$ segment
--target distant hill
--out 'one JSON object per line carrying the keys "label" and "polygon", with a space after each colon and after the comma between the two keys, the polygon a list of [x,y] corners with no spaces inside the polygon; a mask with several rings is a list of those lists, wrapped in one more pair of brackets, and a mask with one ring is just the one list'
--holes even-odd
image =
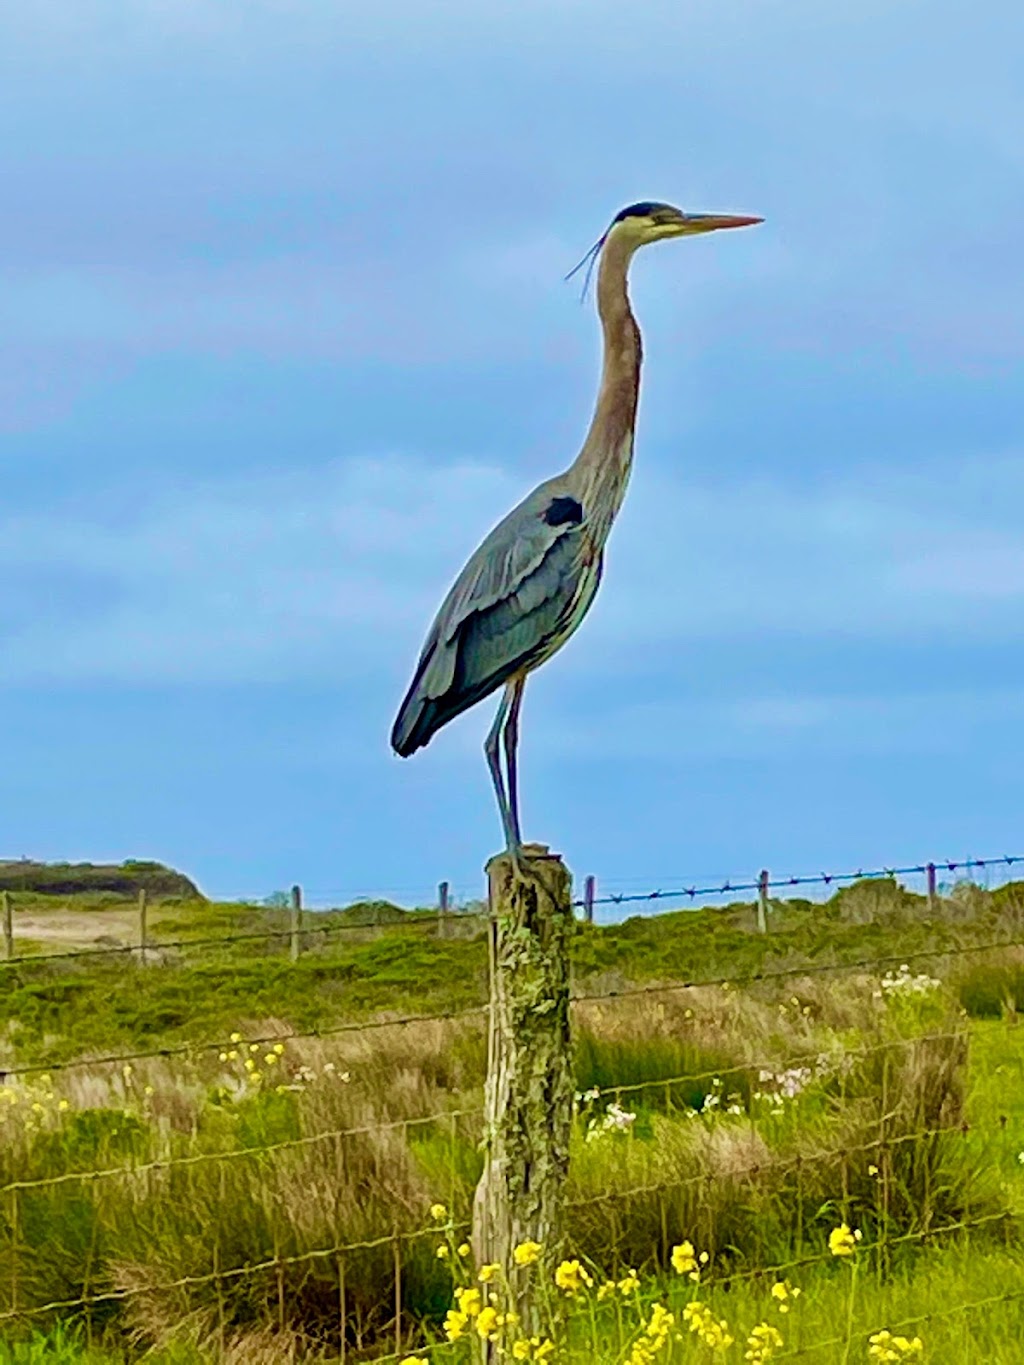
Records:
{"label": "distant hill", "polygon": [[0,890],[33,892],[52,895],[71,895],[94,892],[103,892],[135,897],[143,889],[153,898],[205,899],[194,883],[183,874],[154,861],[129,860],[119,865],[104,865],[88,863],[44,863],[24,859],[20,860],[0,860]]}

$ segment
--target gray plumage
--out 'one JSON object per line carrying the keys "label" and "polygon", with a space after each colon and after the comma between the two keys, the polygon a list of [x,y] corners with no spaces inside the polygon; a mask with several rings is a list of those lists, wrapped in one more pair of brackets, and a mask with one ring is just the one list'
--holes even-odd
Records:
{"label": "gray plumage", "polygon": [[582,509],[563,479],[550,480],[533,491],[491,531],[466,565],[446,597],[428,634],[413,681],[393,729],[392,746],[404,757],[425,745],[438,729],[521,671],[530,671],[551,654],[582,617],[581,607],[592,599],[600,573],[600,560],[591,556],[582,519],[549,520],[553,506],[559,515],[558,497],[566,496],[576,509]]}
{"label": "gray plumage", "polygon": [[[638,247],[655,240],[753,223],[760,219],[686,214],[668,205],[645,202],[621,211],[584,262],[599,258],[597,297],[604,344],[601,382],[594,417],[580,453],[566,472],[542,483],[494,527],[460,573],[435,618],[392,731],[391,746],[403,757],[426,745],[439,728],[502,686],[506,689],[485,747],[509,849],[515,854],[520,844],[516,763],[519,708],[526,676],[559,649],[584,619],[600,583],[605,543],[623,498],[630,473],[642,354],[639,330],[629,304],[627,285],[628,264]],[[499,741],[504,740],[506,772],[500,770]]]}

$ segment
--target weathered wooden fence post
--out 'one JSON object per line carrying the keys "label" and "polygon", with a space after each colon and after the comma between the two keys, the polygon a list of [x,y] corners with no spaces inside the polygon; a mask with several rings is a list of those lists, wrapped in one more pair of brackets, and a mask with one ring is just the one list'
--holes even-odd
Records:
{"label": "weathered wooden fence post", "polygon": [[589,875],[585,878],[583,899],[584,905],[584,919],[586,923],[593,924],[594,920],[594,906],[596,882],[594,875]]}
{"label": "weathered wooden fence post", "polygon": [[138,894],[139,932],[140,951],[139,956],[140,965],[147,966],[147,956],[146,951],[148,932],[148,901],[146,889],[141,887]]}
{"label": "weathered wooden fence post", "polygon": [[300,885],[293,885],[291,889],[290,940],[290,954],[292,963],[297,961],[301,950],[300,935],[302,919],[302,894]]}
{"label": "weathered wooden fence post", "polygon": [[438,920],[437,933],[439,938],[444,938],[448,936],[449,890],[449,881],[441,881],[438,887]]}
{"label": "weathered wooden fence post", "polygon": [[926,867],[927,879],[927,895],[929,910],[933,912],[937,904],[936,871],[934,862],[929,862]]}
{"label": "weathered wooden fence post", "polygon": [[0,893],[0,909],[2,909],[3,928],[5,948],[5,956],[8,960],[14,957],[14,938],[12,905],[9,892],[5,890]]}
{"label": "weathered wooden fence post", "polygon": [[[490,1009],[484,1132],[485,1167],[474,1200],[473,1243],[477,1264],[501,1263],[525,1331],[538,1330],[532,1287],[560,1253],[563,1233],[562,1217],[573,1110],[574,1078],[571,1049],[569,947],[574,927],[570,875],[559,857],[542,845],[526,844],[520,857],[521,876],[506,853],[488,862],[491,960]],[[515,1267],[512,1250],[527,1240],[543,1246],[543,1264],[532,1269]]]}
{"label": "weathered wooden fence post", "polygon": [[760,873],[758,883],[757,926],[760,933],[767,933],[767,919],[769,884],[769,873],[767,869],[763,869]]}

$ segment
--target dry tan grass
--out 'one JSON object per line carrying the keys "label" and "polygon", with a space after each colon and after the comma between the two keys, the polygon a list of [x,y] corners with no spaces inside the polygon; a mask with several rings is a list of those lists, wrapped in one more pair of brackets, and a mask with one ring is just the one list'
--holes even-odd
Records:
{"label": "dry tan grass", "polygon": [[[233,1060],[206,1053],[187,1061],[152,1059],[130,1070],[73,1071],[56,1080],[77,1121],[116,1127],[127,1111],[146,1147],[127,1156],[120,1137],[58,1153],[60,1168],[212,1153],[232,1157],[26,1196],[19,1215],[36,1228],[61,1226],[69,1245],[61,1256],[42,1239],[29,1250],[0,1247],[0,1300],[16,1277],[23,1302],[73,1296],[81,1246],[91,1255],[90,1286],[130,1292],[121,1320],[140,1344],[223,1341],[224,1359],[271,1361],[301,1347],[303,1360],[339,1343],[340,1281],[344,1275],[346,1333],[353,1349],[393,1338],[396,1247],[407,1321],[446,1300],[445,1271],[433,1255],[435,1240],[387,1241],[425,1228],[430,1204],[439,1198],[464,1216],[480,1164],[476,1118],[416,1124],[415,1119],[480,1105],[485,1053],[482,1021],[458,1021],[283,1042],[282,1058],[270,1065],[266,1045],[254,1056],[267,1078],[258,1088],[243,1078],[244,1044]],[[637,1080],[625,1103],[637,1111],[645,1132],[586,1141],[581,1127],[572,1156],[570,1245],[606,1270],[666,1264],[672,1244],[687,1236],[724,1263],[741,1267],[769,1263],[810,1234],[818,1210],[860,1182],[871,1193],[864,1144],[960,1120],[965,1057],[951,1000],[935,1009],[951,1037],[913,1040],[901,1035],[874,979],[864,975],[832,980],[794,978],[779,990],[704,987],[579,1006],[577,1032],[594,1065]],[[960,1195],[943,1143],[891,1148],[892,1215],[904,1221],[956,1211]],[[819,1053],[828,1063],[807,1094],[777,1119],[749,1106],[760,1067],[779,1068]],[[661,1080],[677,1074],[705,1076],[688,1103],[699,1103],[716,1071],[742,1096],[740,1113],[687,1118]],[[39,1174],[40,1146],[0,1149],[5,1176]],[[269,1261],[278,1263],[256,1273],[174,1288],[176,1280]],[[240,1033],[287,1036],[281,1021],[253,1020]],[[309,1259],[308,1253],[378,1239],[386,1244]],[[364,1129],[305,1143],[296,1140]]]}

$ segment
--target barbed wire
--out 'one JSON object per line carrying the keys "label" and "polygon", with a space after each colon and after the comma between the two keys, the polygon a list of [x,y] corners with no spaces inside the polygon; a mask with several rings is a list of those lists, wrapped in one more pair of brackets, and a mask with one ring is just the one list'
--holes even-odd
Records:
{"label": "barbed wire", "polygon": [[[1024,863],[1024,855],[1003,855],[998,857],[957,860],[941,859],[923,863],[837,873],[827,873],[782,877],[769,876],[763,884],[767,888],[788,888],[801,886],[842,884],[856,881],[911,875],[925,875],[931,870],[955,872],[963,868],[969,875],[970,869],[1000,866],[1011,867],[1018,863]],[[616,905],[674,899],[693,899],[700,897],[761,890],[762,880],[734,881],[727,878],[724,882],[701,886],[693,885],[672,890],[655,890],[639,893],[613,893],[595,897],[589,902],[582,898],[573,901],[574,908],[588,905]]]}
{"label": "barbed wire", "polygon": [[408,1014],[395,1017],[342,1022],[312,1029],[273,1033],[208,1042],[197,1041],[88,1058],[42,1061],[0,1068],[0,1083],[21,1075],[52,1073],[85,1068],[132,1064],[141,1061],[186,1057],[201,1053],[226,1051],[234,1047],[318,1040],[350,1034],[436,1022],[446,1022],[487,1015],[489,1006],[482,1003],[453,1010]]}
{"label": "barbed wire", "polygon": [[[975,1312],[1024,1299],[1024,1289],[1017,1289],[956,1305],[950,1308],[933,1310],[912,1316],[893,1319],[872,1328],[858,1330],[852,1335],[856,1341],[867,1341],[876,1333],[886,1330],[914,1328],[933,1321]],[[814,1341],[786,1347],[772,1358],[778,1359],[796,1359],[809,1353],[833,1347],[845,1347],[848,1338],[844,1337],[818,1338]],[[391,1365],[408,1355],[408,1348],[373,1357],[366,1365]],[[437,1351],[448,1351],[448,1342],[430,1342],[412,1347],[416,1356],[430,1356]],[[773,1268],[766,1268],[759,1272],[765,1275],[773,1272]],[[815,1257],[816,1261],[824,1258]]]}
{"label": "barbed wire", "polygon": [[624,1095],[639,1093],[649,1089],[666,1088],[715,1080],[724,1076],[741,1074],[748,1071],[769,1072],[776,1076],[811,1063],[820,1063],[823,1057],[831,1061],[837,1056],[841,1063],[903,1048],[909,1049],[920,1044],[941,1041],[966,1041],[970,1035],[966,1029],[929,1032],[903,1038],[892,1038],[877,1043],[843,1048],[841,1053],[830,1055],[824,1046],[780,1059],[752,1059],[696,1072],[687,1072],[671,1077],[597,1087],[600,1097],[610,1096],[617,1099]]}
{"label": "barbed wire", "polygon": [[[439,1110],[427,1114],[327,1130],[260,1146],[156,1158],[127,1165],[82,1169],[29,1180],[21,1179],[0,1185],[0,1196],[15,1191],[40,1190],[76,1182],[89,1183],[215,1163],[245,1160],[351,1137],[403,1130],[411,1127],[483,1117],[482,1106],[472,1108]],[[619,1085],[613,1084],[598,1088],[594,1099],[630,1095],[653,1089],[670,1089],[754,1071],[779,1076],[809,1062],[819,1062],[827,1053],[821,1048],[781,1057],[757,1057],[731,1065]],[[969,1036],[962,1029],[933,1032],[846,1049],[837,1057],[840,1070],[846,1062],[939,1041],[963,1041]],[[931,1136],[935,1130],[931,1130],[914,1136]],[[815,1079],[827,1079],[821,1073]]]}
{"label": "barbed wire", "polygon": [[[11,1308],[0,1312],[0,1322],[40,1316],[59,1311],[90,1308],[98,1304],[123,1301],[140,1295],[167,1293],[186,1288],[195,1288],[262,1273],[269,1270],[304,1264],[317,1260],[414,1241],[439,1235],[435,1227],[406,1232],[396,1230],[380,1236],[282,1256],[275,1256],[247,1265],[180,1277],[173,1281],[155,1284],[146,1284],[114,1289],[63,1300],[55,1300],[36,1306]],[[468,1220],[451,1224],[452,1230],[468,1231],[470,1227]]]}
{"label": "barbed wire", "polygon": [[[848,1198],[848,1164],[873,1154],[881,1167],[880,1186],[893,1177],[886,1156],[909,1145],[954,1136],[981,1140],[1008,1132],[1009,1115],[1000,1115],[997,1123],[978,1125],[961,1119],[904,1133],[880,1134],[860,1142],[761,1160],[747,1166],[710,1171],[572,1198],[566,1203],[569,1212],[702,1186],[758,1177],[778,1178],[822,1165],[843,1165],[843,1204]],[[400,1231],[397,1227],[376,1236],[180,1277],[170,1282],[113,1287],[35,1306],[14,1306],[0,1313],[0,1323],[114,1304],[142,1294],[170,1293],[230,1283],[291,1266],[308,1265],[381,1247],[395,1247],[396,1340],[402,1340],[400,1246],[440,1235],[437,1227]],[[21,1195],[76,1183],[87,1184],[225,1162],[260,1159],[359,1136],[400,1132],[432,1124],[456,1125],[481,1119],[481,1107],[467,1107],[328,1130],[257,1147],[221,1152],[194,1152],[135,1163],[12,1181],[0,1187],[0,1196],[17,1201]],[[918,961],[1024,948],[1024,938],[1005,937],[975,944],[956,944],[835,962],[810,962],[662,984],[654,983],[572,995],[576,1007],[701,988],[746,986],[846,972],[871,971]],[[485,1018],[489,1007],[483,1003],[462,1008],[345,1022],[314,1029],[146,1049],[100,1057],[44,1062],[0,1069],[0,1083],[20,1076],[221,1052],[230,1048],[315,1040],[392,1028]],[[782,1073],[810,1063],[822,1069],[813,1079],[821,1083],[843,1075],[842,1068],[863,1058],[940,1041],[963,1042],[969,1035],[962,1027],[836,1049],[809,1046],[784,1058],[757,1058],[678,1075],[600,1087],[598,1099],[663,1089],[668,1104],[672,1088],[757,1072]],[[378,934],[459,921],[459,915],[419,915],[395,924],[316,925],[194,939],[158,940],[57,954],[35,954],[4,962],[0,966],[114,954],[157,953],[163,949],[200,949],[355,932]],[[857,1255],[927,1242],[1013,1221],[1013,1211],[1004,1209],[896,1234],[887,1234],[858,1247]],[[708,1287],[764,1278],[834,1260],[828,1249],[770,1265],[730,1268],[726,1259],[700,1279]],[[929,872],[931,864],[788,879],[772,885],[800,886]],[[703,889],[603,897],[590,903],[618,903],[758,889],[761,881]],[[911,1325],[1024,1297],[1022,1290],[899,1321]],[[945,863],[949,870],[1024,862],[1022,857]],[[846,1338],[833,1338],[782,1354],[796,1355],[844,1344]],[[863,1120],[883,1129],[895,1112]],[[381,1363],[400,1359],[398,1352],[374,1358]],[[453,1231],[470,1228],[468,1220],[449,1225]],[[418,1354],[432,1354],[433,1344],[415,1348]],[[754,1114],[737,1115],[749,1121],[753,1132]]]}
{"label": "barbed wire", "polygon": [[[425,913],[415,910],[405,911],[407,919],[385,923],[310,925],[218,935],[169,939],[149,938],[134,944],[117,944],[53,952],[37,952],[0,959],[0,969],[107,956],[157,955],[162,951],[217,949],[238,945],[340,935],[348,933],[381,933],[480,921],[485,917],[459,909],[454,905],[447,910]],[[760,880],[732,881],[636,893],[611,893],[591,899],[574,898],[572,908],[600,905],[617,905],[675,899],[694,899],[705,896],[756,891],[764,889],[836,884],[909,875],[921,875],[938,870],[951,872],[1024,863],[1024,855],[1002,855],[998,857],[940,861],[845,872],[776,877]],[[307,913],[324,913],[306,908]]]}
{"label": "barbed wire", "polygon": [[129,1165],[64,1172],[53,1176],[15,1180],[0,1186],[0,1195],[58,1187],[74,1182],[93,1183],[107,1179],[128,1178],[202,1165],[261,1159],[270,1154],[312,1147],[331,1141],[360,1136],[404,1130],[413,1127],[482,1118],[484,1110],[480,1106],[470,1109],[444,1110],[425,1115],[329,1130],[254,1147],[188,1154],[175,1157],[156,1158]]}
{"label": "barbed wire", "polygon": [[686,981],[618,988],[596,993],[577,994],[572,997],[573,1003],[590,1003],[691,990],[699,988],[747,985],[805,976],[813,976],[845,971],[868,970],[941,957],[989,952],[1004,948],[1024,948],[1024,939],[994,940],[979,944],[959,944],[835,963],[810,963],[762,971],[732,973],[711,978],[694,979]]}
{"label": "barbed wire", "polygon": [[[866,1340],[876,1333],[895,1328],[910,1329],[932,1321],[971,1313],[1000,1304],[1024,1299],[1024,1289],[1018,1289],[961,1304],[947,1309],[938,1309],[909,1317],[901,1317],[871,1329],[859,1331],[856,1335],[859,1340]],[[826,1348],[846,1345],[847,1337],[833,1337],[784,1349],[777,1359],[796,1358]]]}
{"label": "barbed wire", "polygon": [[161,939],[151,938],[131,944],[117,944],[54,952],[31,953],[0,959],[0,969],[94,957],[156,954],[162,951],[202,949],[216,949],[228,946],[304,938],[314,936],[326,937],[348,933],[371,933],[379,935],[390,932],[407,932],[416,928],[471,922],[478,917],[460,912],[451,911],[444,914],[410,915],[408,920],[374,924],[343,924],[303,926],[297,929],[266,930],[195,938]]}
{"label": "barbed wire", "polygon": [[[571,997],[571,1005],[591,1005],[647,996],[671,994],[703,988],[746,986],[851,971],[869,971],[943,957],[973,955],[1005,949],[1024,949],[1024,938],[1002,938],[978,944],[960,944],[829,963],[807,963],[753,972],[735,972],[718,976],[574,993]],[[436,1022],[488,1016],[489,1005],[483,1002],[458,1009],[343,1022],[313,1029],[257,1035],[240,1039],[244,1045],[294,1042]],[[0,1083],[11,1077],[186,1056],[202,1052],[217,1052],[230,1049],[240,1040],[230,1038],[209,1042],[198,1041],[93,1057],[44,1061],[0,1067]]]}
{"label": "barbed wire", "polygon": [[[277,1255],[249,1264],[179,1277],[172,1281],[155,1284],[143,1284],[91,1293],[31,1306],[17,1306],[0,1312],[0,1323],[78,1309],[89,1309],[99,1304],[121,1302],[133,1297],[207,1286],[332,1257],[341,1257],[355,1252],[408,1243],[439,1235],[437,1226],[409,1231],[394,1231],[378,1236],[282,1256]],[[1011,1220],[1014,1214],[1004,1210],[897,1235],[857,1244],[856,1255],[861,1256],[875,1250],[888,1250],[895,1246],[925,1242]],[[705,1287],[716,1285],[730,1286],[744,1280],[783,1276],[790,1271],[835,1260],[835,1254],[827,1248],[819,1252],[741,1271],[726,1270],[718,1276],[711,1270],[701,1279]],[[448,1224],[449,1231],[466,1231],[471,1227],[467,1219]],[[902,1321],[910,1323],[927,1320],[928,1314]],[[812,1344],[816,1347],[833,1344],[827,1341]],[[375,1359],[387,1361],[391,1356],[387,1355]]]}
{"label": "barbed wire", "polygon": [[[964,1120],[893,1135],[884,1135],[836,1148],[823,1148],[815,1152],[803,1152],[780,1160],[766,1159],[721,1171],[700,1171],[688,1176],[647,1182],[623,1188],[619,1186],[590,1195],[574,1197],[566,1202],[567,1209],[580,1209],[637,1198],[666,1194],[699,1186],[710,1187],[717,1183],[728,1184],[741,1179],[764,1175],[798,1173],[807,1168],[834,1162],[845,1165],[851,1156],[883,1155],[887,1150],[946,1136],[975,1137],[980,1135],[1004,1137],[1009,1127],[1008,1116],[1001,1116],[997,1124],[987,1125],[972,1124]],[[742,1278],[746,1272],[735,1272],[722,1278]],[[1013,1217],[1012,1212],[1003,1210],[995,1217]],[[763,1267],[749,1273],[755,1275],[768,1273]],[[866,1121],[880,1123],[880,1118]]]}

